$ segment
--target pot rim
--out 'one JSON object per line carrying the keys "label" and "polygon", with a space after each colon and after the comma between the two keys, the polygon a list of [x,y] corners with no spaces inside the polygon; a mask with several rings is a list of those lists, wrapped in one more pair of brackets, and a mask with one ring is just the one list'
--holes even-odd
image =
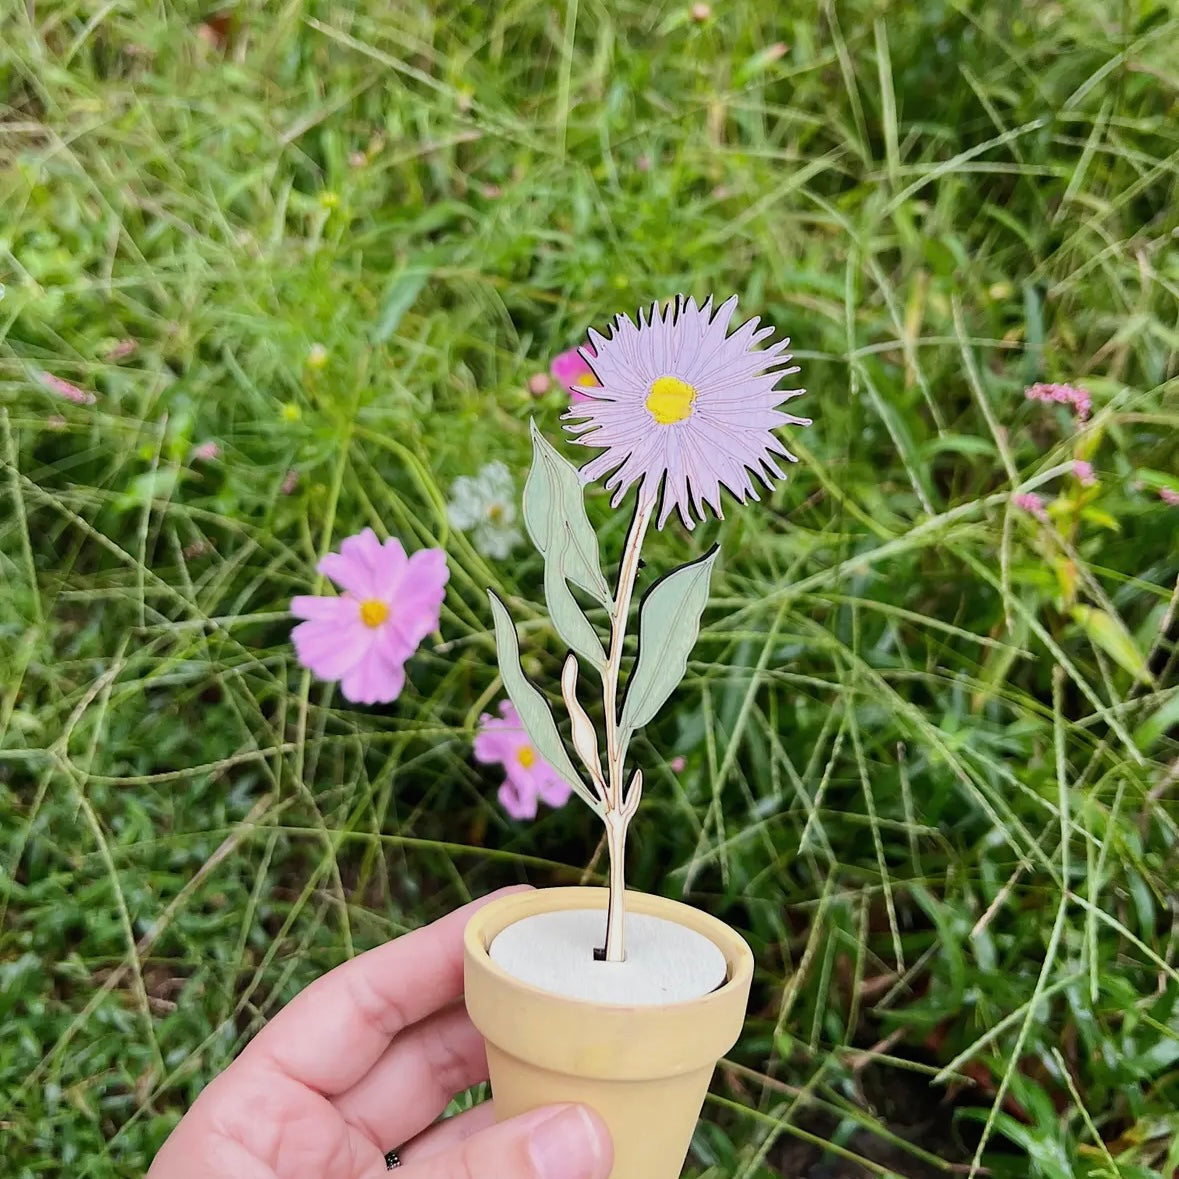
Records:
{"label": "pot rim", "polygon": [[[577,886],[559,886],[510,894],[477,911],[468,922],[463,935],[468,957],[479,962],[479,968],[507,986],[527,994],[602,1012],[630,1013],[636,1009],[630,1004],[575,998],[540,988],[511,974],[492,959],[488,950],[495,936],[518,921],[545,912],[578,909],[607,909],[609,892],[605,887]],[[625,902],[629,911],[656,916],[701,933],[719,949],[726,960],[726,980],[714,990],[698,997],[647,1006],[652,1012],[670,1012],[704,1004],[723,1004],[736,989],[748,990],[753,970],[753,953],[744,938],[722,920],[683,902],[628,889]]]}

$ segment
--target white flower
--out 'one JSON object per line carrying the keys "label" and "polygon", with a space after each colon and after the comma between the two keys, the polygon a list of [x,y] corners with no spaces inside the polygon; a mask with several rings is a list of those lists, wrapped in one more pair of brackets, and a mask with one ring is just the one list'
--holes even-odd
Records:
{"label": "white flower", "polygon": [[485,465],[476,476],[461,476],[454,481],[448,506],[448,514],[451,525],[470,533],[476,549],[484,556],[499,560],[505,559],[524,537],[515,525],[517,516],[514,481],[508,468],[503,462],[495,461]]}

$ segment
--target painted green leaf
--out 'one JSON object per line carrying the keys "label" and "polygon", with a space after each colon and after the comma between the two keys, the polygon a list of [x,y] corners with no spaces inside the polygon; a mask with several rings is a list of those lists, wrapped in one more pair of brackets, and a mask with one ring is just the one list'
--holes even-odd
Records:
{"label": "painted green leaf", "polygon": [[571,551],[564,521],[557,523],[556,532],[558,539],[546,556],[544,578],[545,596],[551,619],[558,634],[570,648],[600,670],[605,667],[606,659],[599,637],[570,590],[566,580],[570,575],[566,565]]}
{"label": "painted green leaf", "polygon": [[584,783],[571,762],[550,709],[540,692],[525,677],[520,663],[517,633],[506,607],[496,594],[489,590],[500,670],[506,691],[518,713],[526,733],[538,752],[596,813],[602,814],[602,805]]}
{"label": "painted green leaf", "polygon": [[1073,618],[1082,628],[1092,642],[1106,652],[1124,669],[1145,683],[1154,682],[1143,656],[1120,620],[1104,610],[1076,604],[1072,609]]}
{"label": "painted green leaf", "polygon": [[533,462],[523,492],[523,517],[528,532],[539,551],[547,558],[556,540],[560,539],[559,525],[563,522],[568,539],[567,551],[562,563],[564,576],[609,608],[611,601],[610,591],[601,571],[598,541],[585,510],[582,484],[576,468],[550,445],[533,422],[531,428],[534,450]]}
{"label": "painted green leaf", "polygon": [[683,677],[689,654],[698,636],[701,616],[708,599],[710,575],[718,551],[715,547],[702,558],[678,569],[662,579],[646,594],[640,608],[638,655],[626,689],[620,725],[627,736],[653,718]]}

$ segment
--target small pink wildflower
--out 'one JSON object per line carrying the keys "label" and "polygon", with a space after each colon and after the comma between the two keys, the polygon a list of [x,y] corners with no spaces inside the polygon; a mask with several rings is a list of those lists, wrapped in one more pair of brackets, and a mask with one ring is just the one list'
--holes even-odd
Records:
{"label": "small pink wildflower", "polygon": [[1160,487],[1158,490],[1158,495],[1163,502],[1173,507],[1179,507],[1179,492],[1167,487]]}
{"label": "small pink wildflower", "polygon": [[548,392],[551,387],[551,380],[548,374],[541,372],[537,372],[530,376],[528,382],[528,387],[530,394],[536,397],[542,396]]}
{"label": "small pink wildflower", "polygon": [[286,472],[280,488],[281,493],[288,496],[294,493],[298,483],[299,475],[297,470],[292,468]]}
{"label": "small pink wildflower", "polygon": [[499,718],[486,714],[481,715],[477,734],[474,741],[474,756],[485,764],[502,763],[507,776],[496,795],[511,818],[522,820],[536,818],[539,799],[554,808],[563,806],[570,798],[571,788],[532,745],[522,726],[518,713],[510,701],[502,701]]}
{"label": "small pink wildflower", "polygon": [[1032,515],[1043,522],[1048,523],[1048,518],[1043,498],[1035,493],[1022,493],[1011,497],[1015,506]]}
{"label": "small pink wildflower", "polygon": [[650,171],[652,162],[650,156],[645,153],[637,156],[635,164],[637,171],[641,173],[647,173]]}
{"label": "small pink wildflower", "polygon": [[42,371],[37,374],[38,381],[51,392],[74,404],[87,406],[94,405],[98,398],[92,393],[82,389],[68,381],[47,372]]}
{"label": "small pink wildflower", "polygon": [[693,4],[690,11],[691,19],[695,22],[702,23],[710,19],[712,12],[711,5],[702,1]]}
{"label": "small pink wildflower", "polygon": [[686,760],[684,756],[679,755],[672,758],[668,764],[672,772],[678,774],[683,772],[686,766]]}
{"label": "small pink wildflower", "polygon": [[1061,403],[1071,406],[1079,423],[1087,422],[1092,410],[1092,399],[1090,393],[1084,388],[1062,383],[1036,383],[1025,389],[1025,397],[1030,400]]}
{"label": "small pink wildflower", "polygon": [[1072,465],[1072,470],[1075,477],[1081,485],[1086,487],[1095,485],[1097,481],[1093,466],[1090,462],[1082,460],[1075,460]]}
{"label": "small pink wildflower", "polygon": [[291,612],[302,621],[291,633],[299,662],[324,681],[340,681],[342,694],[348,701],[365,704],[388,703],[396,699],[405,685],[405,663],[428,634],[439,628],[441,606],[449,573],[442,549],[425,549],[408,558],[399,540],[391,537],[382,544],[370,528],[341,542],[340,551],[327,554],[317,568],[345,591],[339,597],[299,596],[292,599]]}
{"label": "small pink wildflower", "polygon": [[[553,378],[563,386],[573,402],[582,401],[589,399],[578,389],[589,387],[599,387],[599,382],[578,349],[574,348],[559,354],[553,358],[550,368]],[[584,350],[592,356],[597,356],[592,346],[587,345]]]}
{"label": "small pink wildflower", "polygon": [[198,445],[192,450],[192,461],[210,462],[215,461],[221,457],[221,447],[216,441],[208,440]]}
{"label": "small pink wildflower", "polygon": [[135,353],[139,346],[137,340],[126,338],[117,341],[108,348],[103,357],[109,362],[117,362],[127,358]]}

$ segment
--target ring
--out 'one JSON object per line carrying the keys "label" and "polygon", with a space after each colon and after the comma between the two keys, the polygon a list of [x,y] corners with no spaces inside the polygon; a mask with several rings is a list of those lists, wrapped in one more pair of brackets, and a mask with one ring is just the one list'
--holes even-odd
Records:
{"label": "ring", "polygon": [[388,1171],[403,1165],[396,1150],[389,1150],[384,1157],[387,1172]]}

